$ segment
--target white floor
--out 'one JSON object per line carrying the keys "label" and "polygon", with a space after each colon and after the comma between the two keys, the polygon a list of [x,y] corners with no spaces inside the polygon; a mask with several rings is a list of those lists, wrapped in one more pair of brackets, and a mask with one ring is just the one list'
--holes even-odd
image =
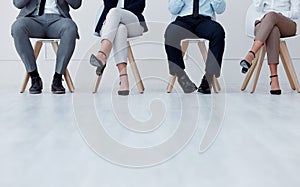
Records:
{"label": "white floor", "polygon": [[[238,62],[231,60],[224,61],[221,93],[205,96],[197,93],[183,94],[177,84],[173,93],[169,94],[165,93],[168,77],[165,63],[153,60],[139,65],[146,89],[144,94],[139,94],[130,75],[132,90],[129,97],[119,97],[116,93],[118,87],[114,65],[108,66],[98,93],[93,95],[91,90],[95,76],[91,67],[85,62],[73,62],[80,64],[75,77],[75,65],[70,69],[75,82],[76,92],[63,95],[51,95],[50,90],[51,77],[44,75],[44,93],[40,95],[18,94],[24,69],[16,69],[16,76],[20,78],[19,82],[10,82],[7,74],[1,75],[0,107],[0,187],[17,187],[21,186],[40,187],[109,187],[124,186],[136,187],[140,186],[151,187],[197,187],[201,186],[210,187],[280,187],[284,186],[295,187],[300,186],[300,151],[299,146],[300,138],[299,113],[300,94],[290,89],[283,72],[279,72],[283,92],[282,96],[271,96],[268,92],[268,74],[265,66],[255,94],[250,94],[248,90],[241,93],[240,88],[243,77],[239,72]],[[106,137],[93,129],[100,129],[99,122],[113,140],[133,149],[126,150],[114,144],[110,152],[101,152],[109,142],[97,142],[100,140],[104,141]],[[183,143],[181,147],[168,147],[147,153],[147,148],[160,147],[179,132],[178,144]],[[188,70],[192,78],[198,85],[203,74],[192,66]],[[132,132],[128,128],[143,129],[150,132]],[[129,151],[141,149],[142,158]],[[9,62],[14,69],[20,62]],[[152,120],[157,124],[146,123]],[[154,67],[162,67],[153,71]],[[149,128],[155,124],[154,130]],[[207,150],[203,150],[206,146],[210,146]],[[300,73],[298,66],[296,72]],[[173,154],[167,153],[174,150]]]}

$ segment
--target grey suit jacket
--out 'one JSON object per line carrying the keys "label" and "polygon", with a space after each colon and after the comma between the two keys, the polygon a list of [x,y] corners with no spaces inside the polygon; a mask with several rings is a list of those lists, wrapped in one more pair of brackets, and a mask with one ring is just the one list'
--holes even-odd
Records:
{"label": "grey suit jacket", "polygon": [[[17,17],[17,18],[22,17],[28,16],[34,12],[38,6],[40,1],[41,0],[13,0],[13,3],[17,8],[22,9]],[[69,13],[70,9],[69,6],[70,6],[74,9],[78,9],[81,5],[82,4],[82,0],[56,0],[57,2],[58,7],[59,11],[62,16],[67,18],[71,18],[70,14]]]}

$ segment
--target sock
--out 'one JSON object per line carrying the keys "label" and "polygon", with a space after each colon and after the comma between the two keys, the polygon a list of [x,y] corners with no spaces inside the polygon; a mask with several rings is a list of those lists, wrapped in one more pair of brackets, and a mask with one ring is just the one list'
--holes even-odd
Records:
{"label": "sock", "polygon": [[37,69],[33,70],[35,71],[29,72],[30,77],[39,77],[39,73],[38,73]]}
{"label": "sock", "polygon": [[55,71],[54,78],[57,78],[62,79],[62,74],[60,74],[56,72]]}

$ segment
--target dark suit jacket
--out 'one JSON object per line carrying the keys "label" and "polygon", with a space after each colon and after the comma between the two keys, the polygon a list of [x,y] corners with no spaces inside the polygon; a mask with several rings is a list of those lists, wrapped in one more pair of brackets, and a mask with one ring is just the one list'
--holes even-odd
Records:
{"label": "dark suit jacket", "polygon": [[[39,4],[40,0],[13,0],[13,4],[18,8],[21,9],[21,10],[17,18],[21,17],[25,17],[30,15],[35,11]],[[70,6],[74,9],[76,9],[80,7],[82,3],[82,0],[57,0],[58,7],[59,11],[62,16],[67,18],[71,18],[70,14],[69,13],[70,9],[69,6]]]}
{"label": "dark suit jacket", "polygon": [[[124,0],[124,9],[130,11],[135,14],[138,18],[140,22],[141,26],[145,27],[144,28],[144,32],[148,31],[147,25],[146,25],[144,17],[142,14],[143,10],[144,12],[145,4],[145,0]],[[99,33],[100,29],[101,30],[103,23],[106,18],[106,16],[110,9],[116,7],[118,3],[118,0],[103,0],[104,2],[104,8],[97,24],[96,29],[95,27],[95,32]]]}

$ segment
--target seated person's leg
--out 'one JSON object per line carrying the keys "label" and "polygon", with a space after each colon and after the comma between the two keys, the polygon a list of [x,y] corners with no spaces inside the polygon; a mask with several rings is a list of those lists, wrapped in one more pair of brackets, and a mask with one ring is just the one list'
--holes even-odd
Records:
{"label": "seated person's leg", "polygon": [[196,87],[194,83],[189,79],[188,75],[184,72],[185,67],[182,54],[181,47],[181,40],[185,39],[186,38],[195,38],[195,34],[194,36],[189,30],[191,30],[191,27],[187,24],[181,21],[177,21],[172,22],[167,28],[165,32],[165,49],[167,54],[169,66],[169,71],[171,75],[173,75],[177,76],[178,80],[179,83],[185,93],[190,93],[196,90]]}
{"label": "seated person's leg", "polygon": [[113,56],[119,72],[120,83],[120,87],[118,91],[118,94],[121,95],[128,95],[129,93],[129,85],[127,71],[127,65],[128,51],[128,47],[127,40],[128,32],[127,28],[124,24],[120,24],[116,33],[115,39],[113,45],[114,52]]}
{"label": "seated person's leg", "polygon": [[65,72],[74,51],[76,42],[76,38],[80,38],[78,36],[78,30],[76,25],[74,21],[68,18],[60,18],[60,19],[51,24],[48,29],[47,36],[49,38],[55,38],[60,39],[60,44],[58,48],[56,60],[56,66],[52,84],[52,92],[58,94],[65,93],[65,89],[62,85],[62,76]]}
{"label": "seated person's leg", "polygon": [[197,27],[195,31],[198,37],[203,38],[209,40],[209,47],[208,54],[206,62],[205,75],[204,75],[200,86],[198,90],[199,92],[204,93],[210,93],[210,91],[212,84],[213,76],[219,77],[220,75],[221,68],[223,56],[225,45],[225,33],[223,28],[218,22],[207,19],[207,20],[200,23]]}
{"label": "seated person's leg", "polygon": [[32,83],[30,89],[29,87],[29,92],[32,94],[38,94],[42,92],[42,88],[43,88],[41,79],[38,72],[36,64],[36,60],[35,60],[33,48],[29,39],[30,38],[40,38],[45,36],[42,25],[33,18],[31,17],[21,17],[16,20],[13,24],[11,28],[11,33],[14,39],[15,47],[21,59],[25,66],[26,70],[30,75]]}

